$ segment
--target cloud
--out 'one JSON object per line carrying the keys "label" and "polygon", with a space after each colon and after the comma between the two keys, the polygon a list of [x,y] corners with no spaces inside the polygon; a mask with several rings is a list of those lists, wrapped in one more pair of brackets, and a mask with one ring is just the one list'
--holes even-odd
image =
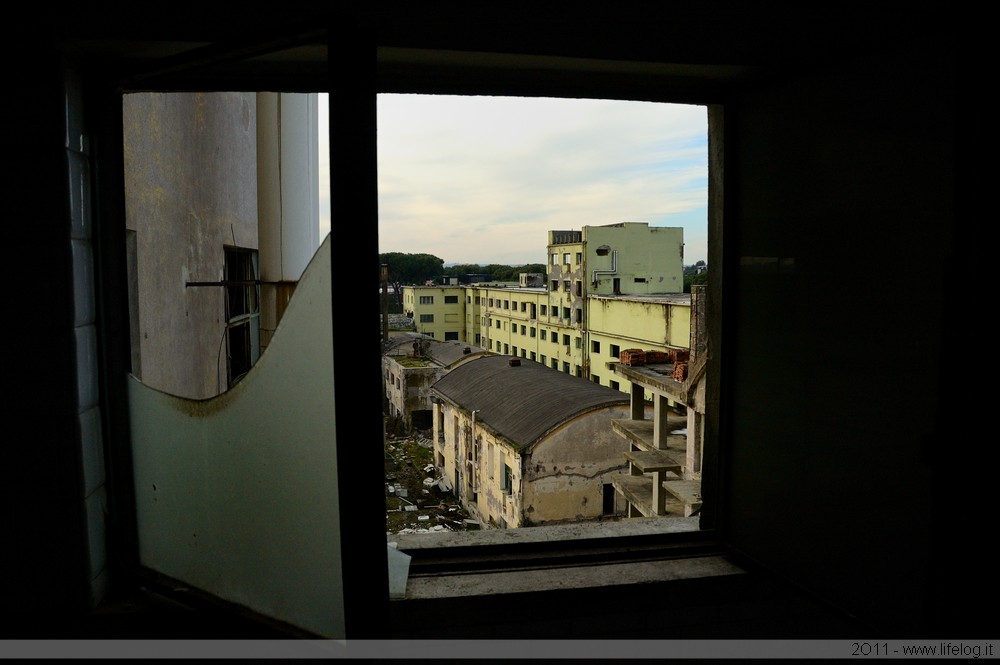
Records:
{"label": "cloud", "polygon": [[707,111],[700,106],[602,100],[412,95],[385,94],[378,97],[379,250],[435,254],[448,263],[516,264],[545,262],[547,231],[644,220],[655,226],[685,227],[685,263],[707,258]]}

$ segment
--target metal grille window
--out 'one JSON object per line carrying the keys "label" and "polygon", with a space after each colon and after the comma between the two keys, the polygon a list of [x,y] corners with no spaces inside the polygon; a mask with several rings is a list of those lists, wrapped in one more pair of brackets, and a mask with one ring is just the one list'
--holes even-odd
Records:
{"label": "metal grille window", "polygon": [[246,375],[260,356],[260,327],[259,282],[257,277],[258,261],[257,250],[227,247],[224,251],[224,279],[226,298],[225,306],[226,313],[227,384],[230,388]]}

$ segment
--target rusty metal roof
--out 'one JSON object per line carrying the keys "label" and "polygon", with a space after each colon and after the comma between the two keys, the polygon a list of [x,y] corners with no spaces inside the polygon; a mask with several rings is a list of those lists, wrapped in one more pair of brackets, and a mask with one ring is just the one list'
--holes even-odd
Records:
{"label": "rusty metal roof", "polygon": [[[477,420],[522,449],[529,447],[550,431],[577,416],[598,408],[629,403],[629,396],[617,390],[552,369],[534,361],[499,355],[477,358],[454,369],[435,383],[431,389],[445,399],[468,411],[478,410]],[[518,361],[520,365],[512,366],[510,361]]]}
{"label": "rusty metal roof", "polygon": [[388,355],[409,355],[413,350],[413,343],[418,340],[421,342],[423,351],[429,360],[443,367],[448,368],[472,355],[487,353],[486,349],[465,342],[452,340],[440,341],[426,334],[410,332],[395,335],[387,342],[383,342],[383,354]]}
{"label": "rusty metal roof", "polygon": [[450,340],[445,341],[437,341],[429,346],[429,352],[432,358],[445,367],[450,367],[471,355],[478,354],[483,354],[487,352],[485,349],[465,342]]}

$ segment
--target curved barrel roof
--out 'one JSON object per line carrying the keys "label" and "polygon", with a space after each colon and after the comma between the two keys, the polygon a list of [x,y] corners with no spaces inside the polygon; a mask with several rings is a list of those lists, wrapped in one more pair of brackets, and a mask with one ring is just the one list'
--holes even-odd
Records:
{"label": "curved barrel roof", "polygon": [[617,390],[546,367],[536,362],[507,356],[496,355],[472,360],[451,371],[433,385],[432,390],[449,401],[469,411],[478,411],[476,419],[520,448],[530,447],[547,433],[578,415],[603,407],[629,403],[629,396]]}

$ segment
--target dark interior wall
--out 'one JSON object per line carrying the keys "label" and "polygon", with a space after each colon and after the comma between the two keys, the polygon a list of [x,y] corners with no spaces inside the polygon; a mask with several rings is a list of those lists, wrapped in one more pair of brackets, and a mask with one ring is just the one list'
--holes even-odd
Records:
{"label": "dark interior wall", "polygon": [[67,609],[80,602],[84,591],[82,557],[84,553],[74,340],[73,268],[71,255],[69,197],[66,185],[68,168],[62,63],[55,53],[42,50],[32,68],[16,67],[5,82],[5,98],[21,100],[16,104],[4,104],[3,119],[7,130],[0,141],[4,208],[8,238],[4,246],[5,264],[11,278],[6,305],[10,318],[4,332],[3,374],[6,432],[2,438],[3,481],[0,485],[0,527],[3,531],[0,555],[6,575],[0,594],[0,611],[8,610],[18,598],[21,612]]}
{"label": "dark interior wall", "polygon": [[942,329],[935,323],[946,315],[945,289],[946,263],[954,249],[956,175],[952,48],[947,42],[888,52],[817,71],[799,73],[740,97],[727,111],[727,201],[726,233],[734,243],[731,270],[736,276],[734,338],[728,349],[733,366],[732,435],[728,445],[727,536],[737,549],[874,626],[901,631],[926,624],[939,609],[930,605],[924,583],[939,561],[931,559],[934,512],[943,497],[935,496],[937,463],[955,453],[945,436],[950,409],[930,394],[942,371]]}

